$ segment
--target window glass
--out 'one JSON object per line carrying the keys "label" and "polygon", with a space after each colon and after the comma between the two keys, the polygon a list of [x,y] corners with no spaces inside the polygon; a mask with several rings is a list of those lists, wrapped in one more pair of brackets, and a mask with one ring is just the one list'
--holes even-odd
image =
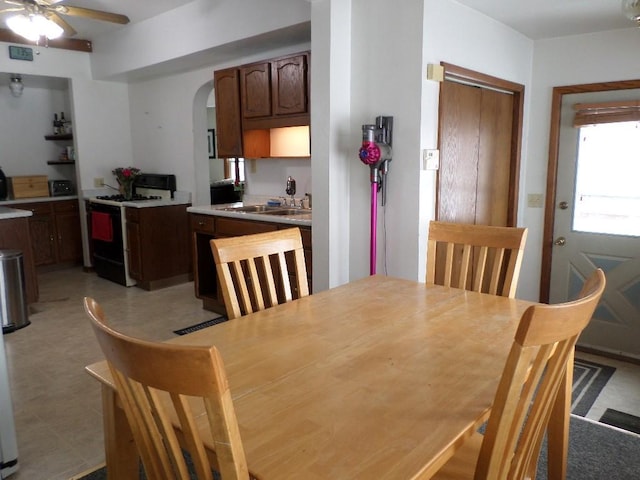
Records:
{"label": "window glass", "polygon": [[584,126],[579,129],[579,138],[573,223],[573,230],[585,232],[640,236],[640,122],[632,121]]}

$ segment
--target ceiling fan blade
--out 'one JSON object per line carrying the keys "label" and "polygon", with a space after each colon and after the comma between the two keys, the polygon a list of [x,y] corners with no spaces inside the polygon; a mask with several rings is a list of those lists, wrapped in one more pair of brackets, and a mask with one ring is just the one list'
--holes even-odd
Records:
{"label": "ceiling fan blade", "polygon": [[3,2],[10,5],[14,5],[19,6],[23,8],[25,8],[24,2],[17,0],[3,0]]}
{"label": "ceiling fan blade", "polygon": [[64,30],[65,36],[69,36],[69,37],[73,36],[77,33],[75,29],[63,19],[56,13],[50,11],[45,14],[46,18],[52,21],[58,25]]}
{"label": "ceiling fan blade", "polygon": [[0,9],[0,13],[11,12],[23,11],[24,9],[24,7],[17,7],[13,8],[8,8]]}
{"label": "ceiling fan blade", "polygon": [[64,5],[52,5],[46,8],[60,14],[70,15],[115,23],[126,24],[130,22],[129,18],[127,16],[113,13],[79,7]]}

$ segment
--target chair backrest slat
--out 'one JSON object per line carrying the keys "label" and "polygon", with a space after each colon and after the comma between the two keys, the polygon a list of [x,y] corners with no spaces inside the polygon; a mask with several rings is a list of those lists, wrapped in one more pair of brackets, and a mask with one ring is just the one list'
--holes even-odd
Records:
{"label": "chair backrest slat", "polygon": [[[187,346],[148,341],[127,336],[111,328],[106,322],[102,308],[92,298],[84,298],[84,305],[101,348],[106,358],[148,478],[164,480],[187,480],[191,478],[182,450],[186,449],[189,453],[198,479],[213,480],[212,469],[217,469],[225,480],[248,480],[250,477],[223,362],[215,346]],[[213,444],[205,446],[197,421],[205,413],[207,417]],[[212,449],[216,455],[209,455]]]}
{"label": "chair backrest slat", "polygon": [[572,367],[575,344],[580,334],[589,322],[605,288],[606,281],[603,271],[598,269],[586,282],[577,300],[555,305],[535,305],[528,308],[522,317],[497,390],[476,466],[475,480],[498,479],[517,479],[534,478],[541,446],[560,389],[568,369]]}
{"label": "chair backrest slat", "polygon": [[427,251],[427,267],[426,282],[430,283],[511,297],[515,296],[527,233],[527,228],[486,226],[482,225],[460,224],[432,221],[429,228]]}
{"label": "chair backrest slat", "polygon": [[[231,319],[309,295],[306,266],[300,229],[298,227],[270,232],[226,238],[212,239],[210,243],[217,270],[228,318]],[[292,275],[296,278],[295,293],[291,285]],[[229,270],[229,264],[234,267]]]}

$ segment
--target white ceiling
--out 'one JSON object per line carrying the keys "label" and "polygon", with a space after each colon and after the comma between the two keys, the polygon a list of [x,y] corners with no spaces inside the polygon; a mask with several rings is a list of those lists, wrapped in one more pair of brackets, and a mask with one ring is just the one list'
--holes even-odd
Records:
{"label": "white ceiling", "polygon": [[634,28],[635,24],[622,15],[622,0],[458,0],[458,2],[482,13],[508,26],[534,40],[629,28]]}
{"label": "white ceiling", "polygon": [[[621,10],[621,0],[456,0],[461,4],[465,5],[499,21],[533,39],[540,39],[618,29],[633,28],[634,24],[623,16]],[[95,9],[127,15],[133,24],[189,3],[194,0],[57,0],[70,5]],[[67,20],[78,32],[75,38],[91,40],[104,33],[127,27],[100,21],[68,16]],[[0,26],[4,27],[4,14],[0,14]],[[0,7],[4,5],[0,0]]]}
{"label": "white ceiling", "polygon": [[[136,23],[189,3],[194,0],[50,0],[51,3],[60,3],[80,7],[93,9],[125,15],[129,18],[131,23]],[[92,40],[104,33],[127,27],[122,25],[72,16],[62,16],[78,33],[73,38]],[[16,13],[0,13],[0,28],[6,28],[5,17]],[[0,1],[0,9],[12,6]]]}

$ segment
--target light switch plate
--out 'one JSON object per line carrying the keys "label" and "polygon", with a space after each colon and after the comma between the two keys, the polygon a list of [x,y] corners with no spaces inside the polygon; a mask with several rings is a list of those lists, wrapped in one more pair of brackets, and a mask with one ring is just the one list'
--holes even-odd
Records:
{"label": "light switch plate", "polygon": [[527,201],[527,203],[528,207],[533,208],[542,208],[543,206],[543,194],[528,194]]}
{"label": "light switch plate", "polygon": [[423,170],[439,170],[439,149],[425,149],[423,152]]}

